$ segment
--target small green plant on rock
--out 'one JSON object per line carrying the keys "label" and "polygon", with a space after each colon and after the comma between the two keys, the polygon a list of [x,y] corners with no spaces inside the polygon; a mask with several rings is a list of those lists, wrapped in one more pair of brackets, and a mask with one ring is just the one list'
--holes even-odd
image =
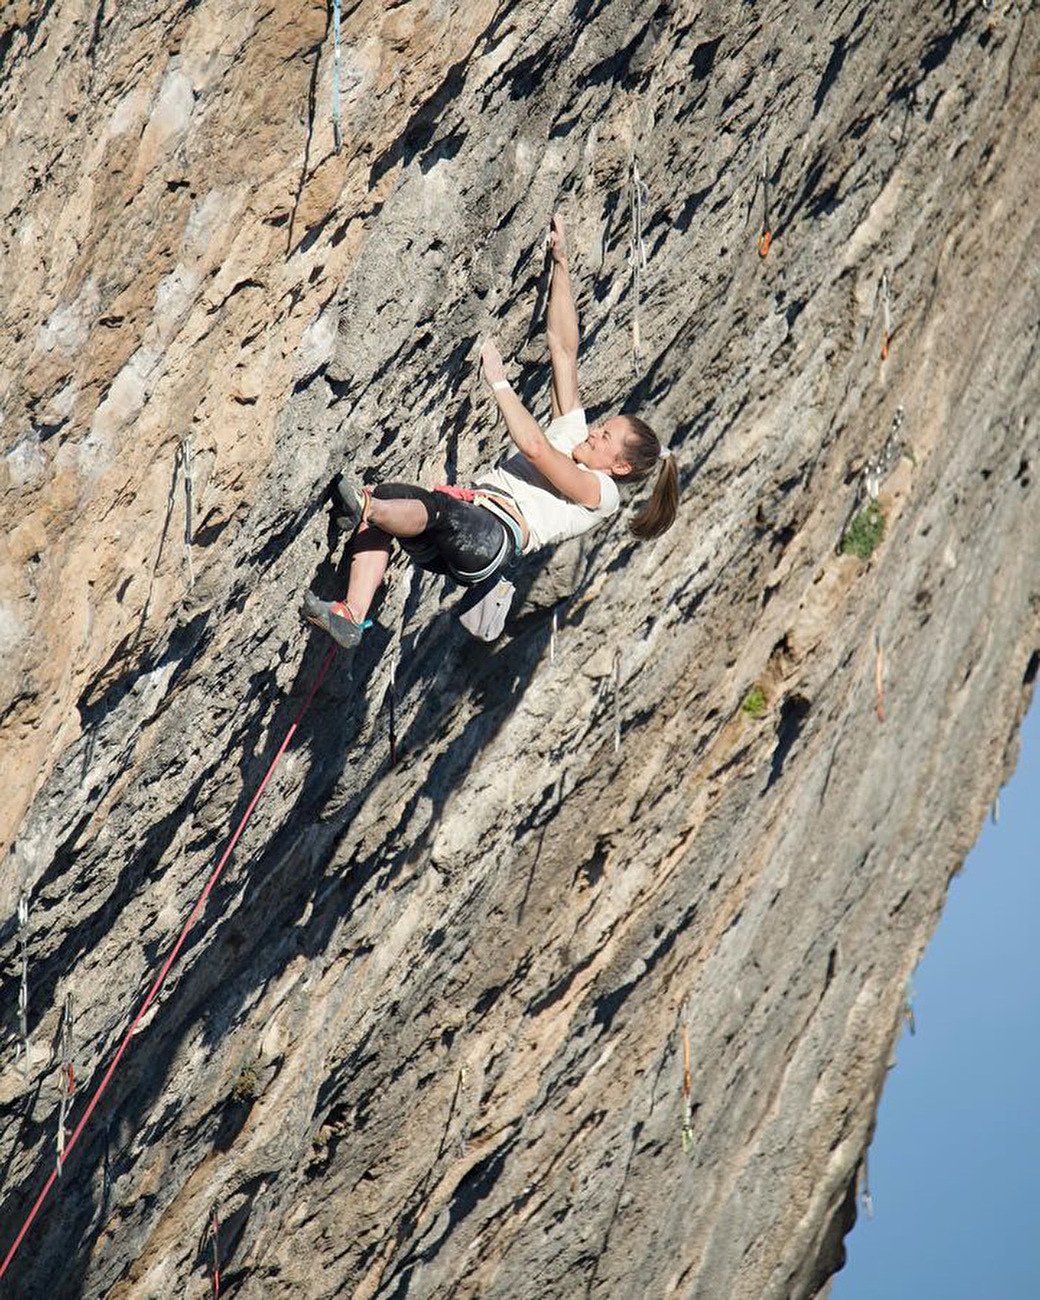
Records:
{"label": "small green plant on rock", "polygon": [[864,561],[869,559],[884,535],[886,519],[879,502],[872,500],[852,518],[843,536],[841,546],[842,553],[853,555]]}
{"label": "small green plant on rock", "polygon": [[765,710],[767,701],[765,694],[761,687],[755,685],[748,693],[743,703],[743,712],[753,718],[760,718]]}
{"label": "small green plant on rock", "polygon": [[258,1096],[260,1091],[258,1076],[254,1064],[250,1063],[243,1067],[232,1090],[233,1101],[245,1103],[254,1101]]}

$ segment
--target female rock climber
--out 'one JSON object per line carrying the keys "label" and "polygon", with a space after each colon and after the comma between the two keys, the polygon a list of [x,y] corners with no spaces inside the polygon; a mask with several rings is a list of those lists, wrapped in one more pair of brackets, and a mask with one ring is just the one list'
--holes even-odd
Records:
{"label": "female rock climber", "polygon": [[651,498],[631,527],[637,538],[657,537],[673,523],[679,501],[674,459],[647,423],[634,415],[615,415],[589,430],[577,387],[578,321],[570,281],[564,225],[557,214],[549,231],[553,269],[545,326],[552,364],[552,422],[544,432],[510,386],[499,351],[491,340],[481,350],[482,368],[517,450],[499,465],[481,474],[474,488],[436,487],[431,490],[403,483],[386,483],[360,490],[344,478],[339,485],[346,527],[356,529],[346,599],[326,603],[308,591],[301,610],[304,617],[330,634],[344,648],[354,648],[360,641],[369,607],[386,571],[395,537],[415,562],[471,587],[503,571],[515,557],[583,533],[611,517],[620,508],[619,486],[643,480],[657,470]]}

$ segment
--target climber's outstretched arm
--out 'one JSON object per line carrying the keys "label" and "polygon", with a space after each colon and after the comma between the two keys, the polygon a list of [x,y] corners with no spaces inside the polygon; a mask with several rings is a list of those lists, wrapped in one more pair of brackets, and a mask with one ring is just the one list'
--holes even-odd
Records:
{"label": "climber's outstretched arm", "polygon": [[592,509],[600,505],[600,486],[598,476],[582,469],[572,458],[552,445],[536,420],[528,411],[508,383],[500,354],[494,343],[489,340],[482,346],[481,355],[485,377],[491,386],[511,438],[523,455],[569,500]]}
{"label": "climber's outstretched arm", "polygon": [[579,344],[579,326],[570,280],[565,235],[562,218],[554,214],[550,238],[554,265],[546,317],[546,330],[553,371],[552,396],[552,412],[554,419],[580,406],[577,377],[577,359]]}

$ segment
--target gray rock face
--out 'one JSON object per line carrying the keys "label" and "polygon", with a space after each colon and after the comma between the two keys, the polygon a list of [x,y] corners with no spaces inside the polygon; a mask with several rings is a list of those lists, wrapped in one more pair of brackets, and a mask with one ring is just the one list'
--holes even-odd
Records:
{"label": "gray rock face", "polygon": [[[341,594],[345,572],[328,489],[345,461],[366,480],[465,481],[506,444],[476,370],[480,337],[496,336],[531,407],[548,409],[548,357],[529,331],[546,219],[557,206],[569,223],[583,334],[579,378],[590,411],[639,410],[675,450],[684,492],[678,524],[656,543],[635,543],[620,522],[525,566],[507,636],[491,647],[470,640],[453,617],[459,595],[398,561],[360,652],[335,657],[239,842],[2,1281],[5,1295],[204,1295],[216,1246],[227,1295],[811,1297],[835,1270],[912,971],[987,808],[1008,772],[1040,658],[1037,226],[1040,18],[1033,4],[855,7],[600,3],[345,5],[341,153],[332,147],[332,18],[321,8],[23,3],[0,17],[3,538],[0,571],[4,775],[2,1185],[5,1254],[53,1167],[60,1103],[62,1005],[74,995],[72,1132],[324,664],[327,646],[298,623],[300,593]],[[838,552],[872,461],[886,532],[868,560]],[[19,893],[28,897],[28,1056],[18,1059]],[[631,264],[633,163],[646,185],[639,321]],[[396,655],[396,765],[389,766],[390,667]],[[193,543],[186,549],[184,434],[189,436]],[[760,243],[763,166],[768,179],[770,246]]]}

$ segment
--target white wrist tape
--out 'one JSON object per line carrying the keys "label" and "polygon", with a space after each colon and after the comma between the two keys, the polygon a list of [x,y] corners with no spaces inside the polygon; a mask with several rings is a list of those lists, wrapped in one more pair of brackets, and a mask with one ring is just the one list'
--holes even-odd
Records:
{"label": "white wrist tape", "polygon": [[512,388],[508,380],[502,379],[504,380],[495,381],[492,385],[492,389],[495,391],[499,391]]}

